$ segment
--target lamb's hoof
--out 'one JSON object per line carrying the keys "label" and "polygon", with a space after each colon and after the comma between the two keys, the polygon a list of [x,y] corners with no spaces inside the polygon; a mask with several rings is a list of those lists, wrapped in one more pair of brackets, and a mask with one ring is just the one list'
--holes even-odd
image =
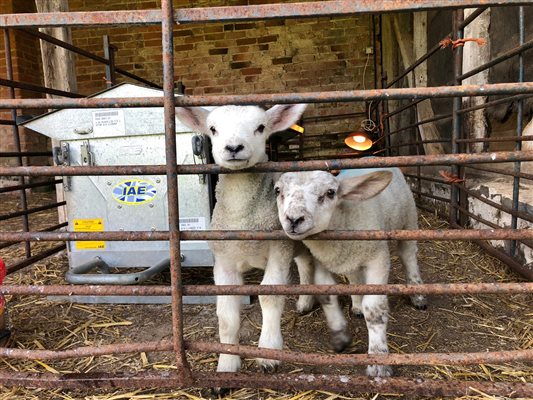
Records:
{"label": "lamb's hoof", "polygon": [[421,310],[426,310],[427,308],[427,300],[425,296],[421,295],[412,295],[414,296],[410,296],[411,302],[416,309]]}
{"label": "lamb's hoof", "polygon": [[241,366],[241,360],[239,356],[224,354],[220,354],[217,367],[217,372],[238,372]]}
{"label": "lamb's hoof", "polygon": [[393,374],[393,370],[391,366],[377,365],[370,365],[368,366],[367,367],[367,375],[371,377],[391,377]]}
{"label": "lamb's hoof", "polygon": [[342,330],[338,331],[331,331],[331,343],[333,348],[335,352],[339,353],[341,352],[351,345],[352,341],[352,335],[346,330]]}
{"label": "lamb's hoof", "polygon": [[310,295],[300,295],[298,299],[296,304],[296,308],[298,313],[303,314],[310,312],[313,309],[315,302],[314,296]]}
{"label": "lamb's hoof", "polygon": [[258,358],[260,359],[256,359],[256,361],[260,368],[263,373],[272,373],[276,372],[280,364],[280,361],[276,360],[266,359]]}
{"label": "lamb's hoof", "polygon": [[230,388],[225,388],[217,387],[211,389],[211,394],[216,398],[220,398],[224,397],[229,394],[231,390]]}
{"label": "lamb's hoof", "polygon": [[358,311],[352,311],[352,312],[355,317],[355,318],[360,319],[364,319],[364,315],[362,311],[356,310]]}

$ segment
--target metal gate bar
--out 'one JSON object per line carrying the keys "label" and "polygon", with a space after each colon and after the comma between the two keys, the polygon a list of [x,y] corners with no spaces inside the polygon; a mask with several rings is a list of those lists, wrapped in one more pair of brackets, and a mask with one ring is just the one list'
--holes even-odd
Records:
{"label": "metal gate bar", "polygon": [[[193,374],[195,385],[202,388],[219,387],[226,385],[237,387],[249,386],[252,381],[255,388],[270,388],[280,390],[318,390],[340,392],[378,393],[382,392],[426,396],[450,396],[477,395],[481,392],[488,395],[506,395],[510,397],[529,397],[533,389],[531,383],[483,382],[454,380],[452,384],[448,381],[414,378],[398,378],[372,379],[362,376],[338,375],[284,374],[269,375],[263,374],[223,373],[212,375],[197,372]],[[122,374],[88,373],[84,374],[68,374],[60,375],[48,373],[41,374],[9,372],[0,374],[0,380],[11,386],[36,387],[55,389],[59,387],[83,390],[127,388],[140,388],[151,387],[177,389],[181,388],[178,373],[169,372],[164,375],[154,373]]]}
{"label": "metal gate bar", "polygon": [[[339,295],[358,294],[378,294],[401,295],[415,294],[444,295],[448,294],[457,295],[472,293],[478,294],[487,293],[533,293],[533,282],[521,282],[517,283],[462,283],[444,284],[440,283],[415,285],[403,284],[371,285],[352,285],[348,284],[326,285],[219,285],[183,285],[183,295],[262,295],[272,294],[285,295],[308,294],[318,295],[329,294]],[[111,295],[165,296],[171,294],[171,290],[168,286],[156,285],[121,286],[116,285],[1,285],[0,292],[6,295],[36,295],[40,296],[57,295]]]}
{"label": "metal gate bar", "polygon": [[[510,152],[497,152],[473,154],[448,154],[388,157],[384,158],[311,160],[299,161],[264,162],[247,169],[247,172],[277,172],[366,168],[373,168],[397,166],[415,166],[459,164],[498,163],[513,161],[533,161],[533,151],[512,151]],[[52,176],[127,175],[133,174],[140,175],[160,175],[165,173],[165,167],[160,165],[130,165],[126,166],[49,166],[23,167],[0,167],[0,176]],[[214,164],[182,164],[177,166],[177,173],[181,175],[198,174],[221,174],[240,173],[237,171],[226,169]]]}
{"label": "metal gate bar", "polygon": [[[521,162],[514,162],[514,171],[517,175],[514,176],[513,181],[512,208],[513,210],[517,210],[519,205],[520,183],[520,178],[519,174],[521,169]],[[516,128],[516,135],[521,138],[523,127],[524,107],[523,100],[518,100],[517,103]],[[525,35],[525,18],[523,5],[518,9],[519,13],[518,23],[519,27],[519,45],[524,47]],[[525,77],[523,53],[521,50],[518,54],[518,73],[517,82],[523,82]],[[517,244],[514,240],[510,242],[509,255],[512,257],[516,256]],[[516,228],[518,223],[518,219],[516,215],[512,215],[511,220],[511,228]],[[522,142],[518,139],[515,144],[515,150],[521,151],[522,146]]]}
{"label": "metal gate bar", "polygon": [[[509,83],[489,84],[481,86],[473,85],[388,89],[376,89],[341,91],[264,94],[204,96],[180,96],[175,99],[175,106],[215,106],[229,104],[241,105],[260,104],[324,103],[335,102],[406,99],[469,96],[503,95],[508,94],[533,93],[533,82],[524,82],[522,83]],[[160,97],[145,97],[133,98],[96,98],[74,99],[0,99],[0,109],[57,108],[105,108],[128,107],[162,107],[164,99]]]}
{"label": "metal gate bar", "polygon": [[[465,231],[438,229],[440,230],[398,230],[384,231],[378,230],[324,231],[305,240],[471,240],[475,239],[492,240],[523,239],[533,239],[533,230],[527,229],[469,229]],[[168,241],[171,236],[167,231],[108,231],[104,232],[31,232],[27,233],[15,232],[0,232],[0,241],[23,241],[27,242],[32,241]],[[252,231],[232,230],[228,231],[218,230],[206,231],[181,231],[181,240],[287,240],[283,231]]]}
{"label": "metal gate bar", "polygon": [[[184,8],[176,10],[173,21],[178,24],[191,23],[248,21],[283,18],[334,16],[350,15],[364,13],[382,13],[402,11],[422,11],[436,9],[488,6],[502,6],[502,0],[449,0],[445,2],[441,0],[410,0],[379,2],[372,0],[360,0],[356,2],[349,0],[339,0],[335,1],[282,4],[194,8]],[[0,15],[0,27],[73,26],[94,25],[92,26],[130,24],[160,24],[163,20],[160,10],[132,10],[128,11],[98,11],[84,12],[25,14],[14,14]],[[505,5],[525,5],[530,4],[528,0],[505,0]]]}
{"label": "metal gate bar", "polygon": [[188,385],[193,384],[189,365],[186,357],[183,333],[184,329],[183,314],[183,293],[181,271],[178,186],[178,176],[176,146],[176,135],[174,95],[174,58],[173,35],[173,9],[172,0],[162,0],[162,11],[163,19],[162,26],[163,58],[163,79],[164,101],[165,135],[166,167],[169,231],[170,263],[171,281],[172,327],[174,351],[176,355],[176,361],[180,379],[182,385]]}
{"label": "metal gate bar", "polygon": [[521,172],[517,174],[517,173],[510,171],[505,171],[500,169],[492,168],[484,166],[483,167],[477,166],[468,165],[467,168],[482,171],[495,173],[508,176],[518,176],[521,178],[529,180],[533,180],[533,174],[529,174]]}
{"label": "metal gate bar", "polygon": [[[533,349],[527,350],[508,350],[488,352],[468,353],[421,353],[399,354],[395,353],[369,354],[335,354],[313,353],[285,350],[262,348],[246,345],[239,345],[198,341],[184,341],[184,345],[187,350],[208,353],[212,352],[235,355],[251,358],[259,357],[278,360],[291,363],[303,363],[316,366],[361,366],[369,364],[410,365],[463,365],[488,364],[512,362],[525,362],[533,360]],[[129,344],[121,344],[103,345],[96,347],[80,347],[73,349],[59,351],[0,348],[0,356],[7,356],[12,359],[25,360],[37,359],[42,360],[61,360],[74,358],[145,352],[168,352],[174,349],[172,339],[159,341]]]}

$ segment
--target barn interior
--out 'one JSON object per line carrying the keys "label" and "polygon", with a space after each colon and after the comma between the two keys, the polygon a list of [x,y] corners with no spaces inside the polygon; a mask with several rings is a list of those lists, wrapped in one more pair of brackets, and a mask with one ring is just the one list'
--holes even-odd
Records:
{"label": "barn interior", "polygon": [[[0,69],[0,194],[3,206],[0,218],[0,259],[4,260],[6,276],[0,288],[6,299],[0,325],[3,341],[0,351],[0,399],[33,398],[139,399],[202,398],[213,396],[208,389],[229,382],[236,387],[226,398],[312,399],[406,397],[483,399],[509,397],[533,397],[532,262],[533,150],[531,60],[533,6],[527,1],[410,1],[389,2],[232,0],[131,1],[127,0],[11,0],[0,3],[0,25],[3,29]],[[419,243],[419,261],[430,301],[427,311],[415,310],[406,301],[408,291],[398,258],[393,252],[393,271],[388,290],[390,307],[389,340],[396,376],[382,381],[365,378],[367,332],[363,321],[350,315],[348,293],[355,289],[339,276],[343,306],[355,339],[345,354],[335,355],[325,339],[329,331],[319,308],[301,316],[294,308],[298,286],[292,285],[282,320],[285,343],[280,370],[271,375],[261,374],[253,362],[261,325],[260,306],[254,291],[262,279],[259,273],[249,274],[241,331],[243,373],[228,377],[215,373],[219,351],[214,295],[211,258],[190,262],[196,247],[187,248],[190,238],[207,241],[220,237],[208,228],[218,173],[205,143],[196,154],[189,145],[194,133],[179,141],[176,163],[165,152],[179,128],[173,125],[173,105],[257,104],[266,108],[278,103],[309,103],[298,125],[271,138],[266,149],[270,159],[258,171],[400,167],[409,182],[419,210],[419,231],[371,233],[382,239],[416,239]],[[149,219],[138,225],[139,208],[111,202],[119,222],[113,224],[109,203],[102,230],[93,225],[100,217],[85,210],[97,208],[95,199],[72,189],[87,176],[99,187],[116,188],[127,176],[139,180],[159,176],[156,189],[164,193],[158,224]],[[118,109],[127,126],[109,136],[122,152],[104,156],[105,134],[95,129],[95,113]],[[115,253],[130,253],[129,261],[80,272],[78,266],[117,244]],[[141,268],[141,243],[164,255]],[[201,198],[207,224],[185,221]],[[146,122],[143,111],[159,109],[158,122]],[[349,239],[369,240],[371,232],[353,231]],[[165,174],[180,175],[178,185],[167,185]],[[139,143],[126,135],[144,135]],[[341,232],[332,232],[333,240],[341,240]],[[172,252],[181,241],[185,250]],[[74,220],[87,222],[77,230]]]}

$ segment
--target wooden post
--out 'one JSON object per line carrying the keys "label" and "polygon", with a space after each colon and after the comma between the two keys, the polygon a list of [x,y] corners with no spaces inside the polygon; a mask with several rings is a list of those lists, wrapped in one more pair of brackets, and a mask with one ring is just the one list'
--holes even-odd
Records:
{"label": "wooden post", "polygon": [[[406,69],[427,52],[427,12],[413,13],[413,27],[414,29],[412,37],[406,30],[400,28],[400,21],[396,14],[393,19],[393,27],[400,51],[402,62]],[[415,80],[410,73],[407,77],[409,87],[423,87],[427,86],[427,65],[424,63],[415,69]],[[434,123],[429,123],[419,126],[420,135],[422,140],[436,140],[441,138],[440,134]],[[434,113],[429,99],[426,99],[417,105],[417,118],[419,121],[429,119],[434,117]],[[442,143],[428,143],[424,145],[424,150],[426,154],[443,154],[445,153]]]}
{"label": "wooden post", "polygon": [[[44,81],[44,85],[48,87],[73,92],[77,92],[77,83],[75,70],[74,57],[70,51],[41,40],[40,43],[43,68]],[[37,11],[41,13],[48,12],[68,12],[68,0],[35,0]],[[41,32],[48,34],[68,43],[72,43],[71,32],[69,28],[40,28]],[[58,208],[58,217],[60,223],[67,222],[66,208],[63,206]],[[64,193],[62,183],[56,186],[57,202],[64,201]],[[52,140],[52,146],[60,146],[56,140]],[[53,95],[46,95],[50,98],[56,97]]]}
{"label": "wooden post", "polygon": [[[490,47],[488,44],[481,46],[473,42],[468,42],[463,48],[463,71],[467,72],[482,64],[490,61]],[[465,114],[464,119],[464,128],[469,138],[484,138],[488,137],[488,124],[484,109],[471,112]],[[464,28],[464,36],[485,39],[489,44],[489,31],[491,11],[488,7],[484,12],[468,25]],[[489,69],[488,69],[462,81],[462,85],[482,85],[488,83]],[[487,96],[463,97],[463,108],[484,104],[487,100]],[[470,152],[478,153],[483,151],[488,148],[488,144],[480,143],[471,143],[469,147]],[[475,9],[465,9],[465,18],[469,16]]]}

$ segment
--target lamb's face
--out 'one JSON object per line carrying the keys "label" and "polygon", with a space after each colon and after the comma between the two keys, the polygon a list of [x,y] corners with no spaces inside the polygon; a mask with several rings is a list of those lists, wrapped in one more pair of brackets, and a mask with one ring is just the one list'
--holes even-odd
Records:
{"label": "lamb's face", "polygon": [[210,137],[212,145],[212,153],[215,161],[218,165],[235,170],[251,167],[259,162],[268,161],[265,150],[267,138],[273,133],[284,130],[296,123],[305,109],[306,104],[297,104],[293,105],[277,105],[266,111],[256,106],[224,106],[216,108],[211,112],[199,107],[176,107],[176,114],[180,121],[195,131]]}
{"label": "lamb's face", "polygon": [[266,142],[270,134],[268,120],[266,112],[258,107],[247,107],[225,106],[213,110],[208,116],[206,122],[212,145],[212,152],[215,162],[219,165],[231,169],[241,169],[253,166],[259,162],[267,160],[265,150]]}
{"label": "lamb's face", "polygon": [[308,172],[292,172],[283,174],[275,185],[275,191],[277,196],[278,214],[280,221],[285,232],[291,239],[301,240],[309,236],[323,231],[327,229],[338,202],[339,181],[331,173],[323,171],[312,171]]}
{"label": "lamb's face", "polygon": [[390,171],[381,170],[350,178],[338,179],[328,172],[324,171],[297,172],[285,173],[280,177],[275,186],[275,191],[277,196],[278,214],[281,223],[284,230],[289,237],[296,240],[302,240],[309,236],[328,229],[335,210],[338,206],[340,201],[349,200],[356,202],[367,200],[381,193],[389,184],[393,176]]}

